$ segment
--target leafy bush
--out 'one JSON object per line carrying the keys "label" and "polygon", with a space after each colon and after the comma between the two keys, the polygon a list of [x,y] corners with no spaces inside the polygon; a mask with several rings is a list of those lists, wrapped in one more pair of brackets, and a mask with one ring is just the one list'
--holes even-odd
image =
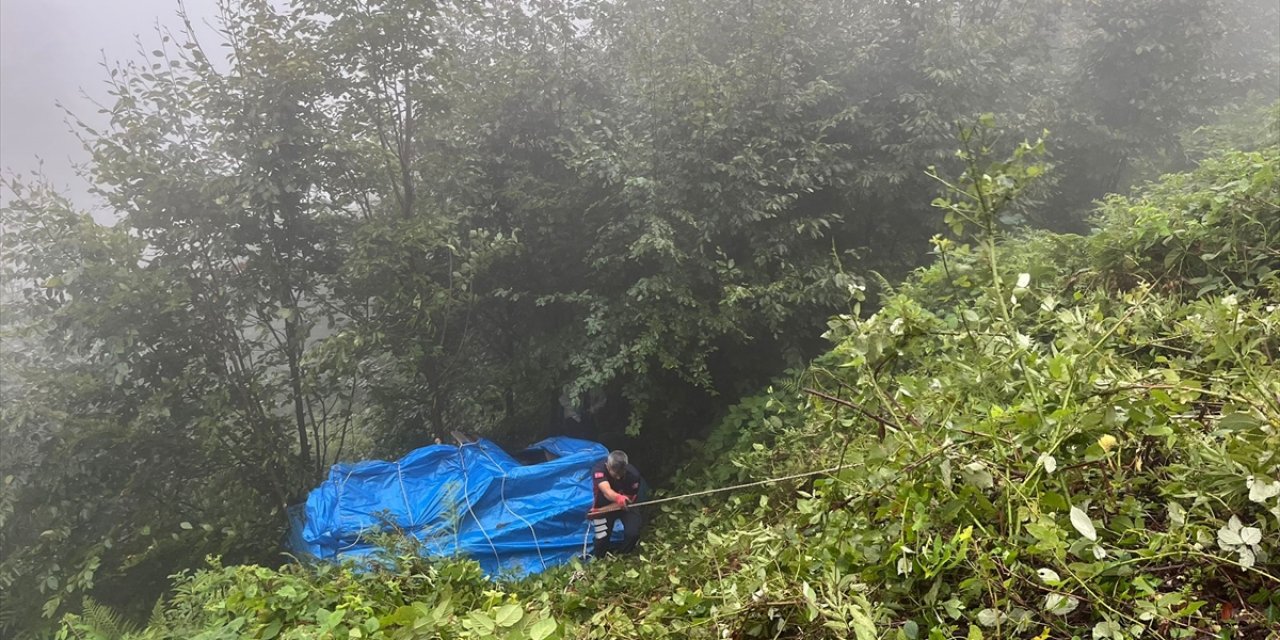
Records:
{"label": "leafy bush", "polygon": [[1273,146],[1270,151],[1227,154],[1207,160],[1196,173],[1167,175],[1138,199],[1110,196],[1099,210],[1100,231],[1091,238],[1090,255],[1099,275],[1109,283],[1125,286],[1141,281],[1196,297],[1212,293],[1252,295],[1261,298],[1275,298],[1279,290],[1280,252],[1280,216],[1276,216],[1278,186]]}
{"label": "leafy bush", "polygon": [[145,632],[119,635],[120,623],[103,624],[104,614],[66,617],[60,638],[187,638],[205,640],[248,637],[266,639],[333,638],[491,638],[541,640],[559,637],[557,622],[549,614],[486,582],[477,564],[471,562],[429,563],[413,554],[404,554],[387,563],[364,568],[324,565],[311,569],[294,565],[278,570],[248,565],[224,568],[214,559],[205,570],[179,576],[175,594],[165,608],[157,610]]}
{"label": "leafy bush", "polygon": [[[729,638],[904,638],[1063,637],[1122,638],[1263,637],[1280,624],[1280,535],[1280,367],[1280,307],[1276,306],[1274,233],[1280,223],[1280,148],[1217,157],[1193,173],[1168,177],[1132,198],[1111,197],[1102,205],[1092,237],[1031,234],[1000,241],[992,209],[978,204],[1000,187],[1015,195],[1037,153],[993,164],[979,148],[966,158],[970,169],[937,204],[961,213],[961,232],[979,226],[972,245],[936,238],[937,263],[914,274],[868,319],[851,314],[832,319],[828,336],[835,346],[798,380],[746,401],[727,417],[677,488],[689,490],[837,465],[847,467],[823,478],[663,504],[639,557],[563,567],[511,584],[487,582],[473,563],[433,563],[408,555],[366,572],[346,567],[212,567],[180,578],[176,595],[140,637]],[[69,616],[62,637],[85,637],[86,619]]]}

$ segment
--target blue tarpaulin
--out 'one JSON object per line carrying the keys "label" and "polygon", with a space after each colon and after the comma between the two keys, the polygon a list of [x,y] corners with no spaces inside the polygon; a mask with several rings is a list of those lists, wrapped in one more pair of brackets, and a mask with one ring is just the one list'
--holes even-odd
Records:
{"label": "blue tarpaulin", "polygon": [[593,503],[590,467],[607,456],[609,450],[596,442],[556,436],[534,444],[519,456],[540,461],[524,465],[495,444],[483,439],[460,446],[434,445],[414,450],[395,462],[375,461],[333,465],[327,480],[309,494],[305,504],[291,511],[290,545],[294,553],[323,560],[360,559],[379,550],[370,540],[370,534],[398,529],[420,541],[425,554],[438,557],[464,555],[477,560],[489,576],[534,574],[567,561],[583,551],[587,527],[584,516]]}

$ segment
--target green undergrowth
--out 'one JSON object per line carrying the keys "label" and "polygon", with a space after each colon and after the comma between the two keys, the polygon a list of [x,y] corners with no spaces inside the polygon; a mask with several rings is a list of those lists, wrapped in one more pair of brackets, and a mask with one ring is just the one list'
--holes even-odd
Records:
{"label": "green undergrowth", "polygon": [[[877,314],[832,318],[828,335],[834,347],[808,370],[735,407],[678,481],[673,493],[844,465],[829,475],[662,505],[638,556],[562,567],[519,582],[487,582],[474,564],[429,562],[404,553],[372,573],[341,567],[211,567],[178,578],[174,596],[159,605],[148,627],[127,636],[137,638],[1074,638],[1267,638],[1280,628],[1280,309],[1280,150],[1217,155],[1192,173],[1169,176],[1131,197],[1111,197],[1098,210],[1094,235],[1031,233],[1002,238],[992,220],[1040,171],[1037,146],[1025,145],[1009,162],[989,163],[979,147],[963,155],[970,168],[938,202],[961,240],[935,239],[936,261],[885,296]],[[88,609],[63,624],[65,638],[108,638]]]}

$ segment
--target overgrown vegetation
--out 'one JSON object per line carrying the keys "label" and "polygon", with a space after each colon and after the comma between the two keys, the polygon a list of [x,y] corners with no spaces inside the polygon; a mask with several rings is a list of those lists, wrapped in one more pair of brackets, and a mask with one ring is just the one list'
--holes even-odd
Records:
{"label": "overgrown vegetation", "polygon": [[[216,555],[230,568],[187,580],[189,612],[175,602],[172,633],[261,633],[274,619],[249,614],[276,579],[308,593],[280,610],[309,621],[324,607],[337,629],[425,601],[442,568],[408,567],[385,598],[358,572],[329,575],[234,566],[277,562],[286,513],[335,461],[398,455],[458,428],[521,444],[561,432],[624,447],[654,481],[696,458],[708,475],[684,478],[687,487],[844,460],[861,466],[813,485],[798,506],[786,487],[708,515],[683,507],[666,516],[653,558],[690,575],[593,576],[590,589],[548,575],[546,598],[512,585],[521,606],[552,612],[562,633],[630,624],[674,634],[847,634],[850,629],[964,628],[976,610],[1016,627],[1049,588],[1078,608],[1057,623],[1142,621],[1141,594],[1177,591],[1209,608],[1155,617],[1204,629],[1221,601],[1257,617],[1267,545],[1246,543],[1263,527],[1237,480],[1271,491],[1271,434],[1274,337],[1273,139],[1256,134],[1261,105],[1275,103],[1280,62],[1276,4],[1265,0],[886,0],[538,0],[518,2],[226,0],[218,42],[197,42],[190,26],[156,34],[138,61],[109,67],[108,127],[79,125],[110,226],[97,224],[36,177],[5,176],[0,477],[0,634],[46,635],[66,612],[113,610],[141,622],[174,573]],[[1087,238],[1010,229],[1085,230],[1091,202],[1166,171],[1186,169],[1219,147],[1244,149],[1151,189],[1143,200],[1108,199],[1099,232]],[[1233,514],[1241,519],[1230,550],[1197,539],[1202,554],[1258,562],[1252,569],[1171,554]],[[443,621],[509,602],[463,579]],[[1166,565],[1199,573],[1153,572],[1127,592],[1144,544]],[[991,122],[1011,132],[1053,131],[1050,147],[997,140]],[[1084,544],[1062,525],[1076,506],[1099,537]],[[796,371],[782,393],[751,398],[782,370]],[[216,615],[214,593],[259,589]],[[1022,571],[1035,562],[1058,573],[1054,585]],[[654,597],[648,604],[605,597],[622,588]],[[282,617],[280,632],[315,633]],[[687,558],[690,544],[716,553]]]}
{"label": "overgrown vegetation", "polygon": [[[844,464],[849,468],[803,485],[789,484],[663,507],[640,557],[569,566],[517,583],[487,582],[472,563],[430,562],[406,553],[371,571],[331,567],[211,567],[180,578],[177,594],[137,637],[721,638],[1265,638],[1280,626],[1280,572],[1275,561],[1280,520],[1280,368],[1275,365],[1280,342],[1280,147],[1220,154],[1192,173],[1169,175],[1131,197],[1112,196],[1097,210],[1097,231],[1089,236],[1026,232],[1005,240],[990,235],[1002,203],[1039,174],[1041,145],[1023,145],[1008,162],[992,162],[984,126],[965,130],[967,170],[936,203],[963,234],[955,239],[936,238],[934,265],[916,272],[869,317],[838,316],[826,335],[835,345],[807,371],[732,410],[677,486],[690,489]],[[95,637],[91,618],[70,617],[63,637]]]}

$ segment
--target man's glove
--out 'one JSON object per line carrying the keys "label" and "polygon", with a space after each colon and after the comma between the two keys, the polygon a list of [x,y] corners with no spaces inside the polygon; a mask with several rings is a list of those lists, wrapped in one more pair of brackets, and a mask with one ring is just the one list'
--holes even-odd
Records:
{"label": "man's glove", "polygon": [[621,494],[617,494],[615,499],[615,503],[620,507],[625,508],[629,502],[631,502],[630,498]]}

